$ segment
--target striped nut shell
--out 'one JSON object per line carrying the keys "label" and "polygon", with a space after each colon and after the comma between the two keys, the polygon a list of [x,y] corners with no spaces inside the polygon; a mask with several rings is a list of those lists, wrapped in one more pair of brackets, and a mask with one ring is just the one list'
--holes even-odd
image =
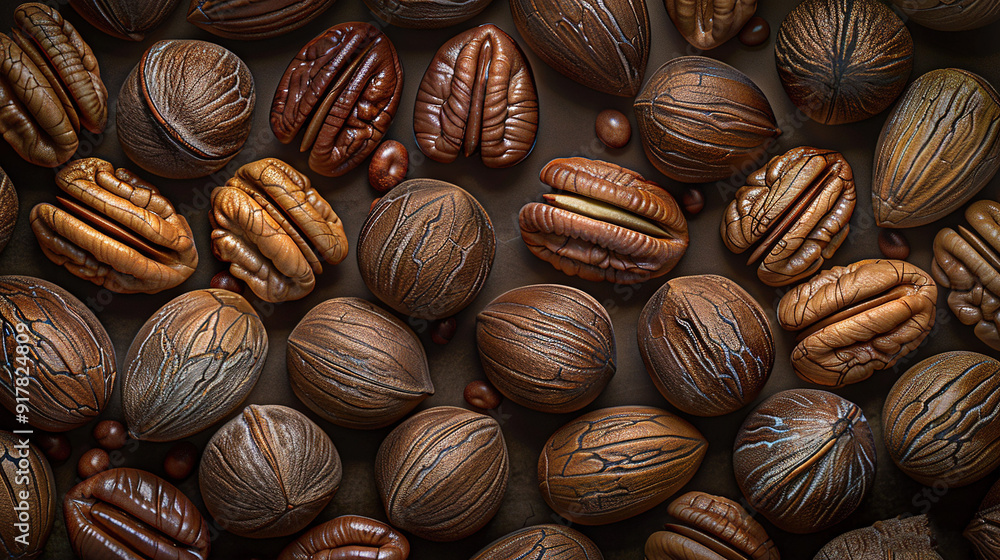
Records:
{"label": "striped nut shell", "polygon": [[299,151],[310,151],[309,166],[314,172],[327,176],[340,176],[359,165],[380,143],[391,123],[398,107],[403,85],[403,70],[395,48],[388,37],[373,25],[360,22],[348,22],[335,25],[305,45],[287,67],[276,90],[270,111],[270,127],[279,141],[288,145],[304,129]]}
{"label": "striped nut shell", "polygon": [[484,526],[497,513],[507,487],[509,468],[507,449],[499,424],[491,417],[455,407],[441,406],[428,409],[412,416],[395,428],[381,444],[375,462],[376,485],[390,523],[423,538],[434,541],[455,541],[469,536]]}
{"label": "striped nut shell", "polygon": [[885,122],[877,144],[872,186],[872,200],[876,222],[880,227],[901,228],[920,226],[941,218],[958,208],[978,193],[996,174],[1000,166],[1000,96],[989,82],[976,74],[960,69],[937,69],[923,75],[910,85]]}
{"label": "striped nut shell", "polygon": [[667,191],[633,171],[608,162],[575,157],[551,160],[541,171],[540,180],[559,192],[543,195],[544,203],[530,202],[520,209],[519,220],[522,238],[532,253],[568,275],[594,281],[608,281],[621,284],[641,283],[669,272],[685,253],[688,245],[687,223],[679,206]]}
{"label": "striped nut shell", "polygon": [[833,255],[847,237],[856,201],[855,183],[851,166],[839,152],[800,146],[774,158],[747,178],[747,184],[738,190],[734,199],[725,210],[720,228],[723,241],[732,252],[741,254],[757,244],[747,260],[748,266],[760,261],[757,271],[758,278],[769,286],[784,286],[811,276]]}
{"label": "striped nut shell", "polygon": [[974,29],[988,25],[1000,19],[1000,3],[993,0],[892,0],[893,4],[898,8],[911,20],[925,27],[946,31],[962,31]]}
{"label": "striped nut shell", "polygon": [[522,528],[497,539],[473,556],[472,560],[603,560],[603,556],[597,546],[585,535],[567,526],[548,524]]}
{"label": "striped nut shell", "polygon": [[119,39],[140,42],[145,38],[145,34],[159,26],[169,16],[179,3],[179,0],[146,0],[139,2],[132,0],[69,0],[69,4],[89,23],[101,31]]}
{"label": "striped nut shell", "polygon": [[1000,362],[990,356],[968,351],[955,351],[942,353],[922,361],[905,372],[897,381],[887,396],[883,411],[883,431],[886,448],[895,463],[910,477],[927,486],[935,485],[943,481],[952,489],[979,481],[1000,465]]}
{"label": "striped nut shell", "polygon": [[836,537],[820,550],[813,560],[895,560],[904,558],[908,560],[942,560],[940,555],[936,552],[936,542],[930,528],[926,514],[908,517],[878,521],[871,526],[851,531]]}
{"label": "striped nut shell", "polygon": [[340,219],[326,200],[312,187],[309,178],[281,160],[266,158],[242,166],[226,184],[213,190],[211,196],[212,248],[216,257],[230,264],[229,271],[236,277],[244,281],[259,298],[271,302],[297,300],[309,294],[315,286],[315,276],[323,272],[322,261],[336,266],[348,255],[348,241]]}
{"label": "striped nut shell", "polygon": [[775,394],[759,405],[745,420],[736,437],[733,454],[734,472],[739,486],[750,505],[780,529],[799,534],[821,531],[847,518],[859,505],[874,484],[876,464],[876,452],[874,438],[861,408],[849,401],[829,392],[809,389],[792,389]]}
{"label": "striped nut shell", "polygon": [[29,437],[0,430],[0,503],[0,511],[4,511],[5,530],[0,531],[0,555],[11,560],[32,560],[42,555],[56,517],[56,502],[58,498],[53,473],[44,453],[29,441]]}
{"label": "striped nut shell", "polygon": [[19,201],[17,192],[11,180],[4,170],[0,167],[0,252],[2,252],[10,240],[13,235],[19,210]]}
{"label": "striped nut shell", "polygon": [[963,533],[964,537],[971,542],[978,560],[1000,560],[1000,480],[991,487],[991,488],[982,502],[977,512]]}
{"label": "striped nut shell", "polygon": [[501,29],[491,24],[485,24],[460,33],[440,47],[428,67],[420,84],[414,109],[413,124],[417,145],[426,156],[435,161],[449,164],[461,153],[467,157],[479,150],[483,164],[492,169],[513,166],[528,156],[534,146],[538,123],[538,99],[531,70],[516,42]]}
{"label": "striped nut shell", "polygon": [[904,261],[872,259],[826,270],[785,294],[779,302],[777,313],[779,323],[785,330],[800,331],[790,359],[799,378],[812,383],[835,388],[865,380],[878,370],[890,368],[900,359],[916,349],[929,333],[935,322],[937,287],[932,278],[920,268]]}
{"label": "striped nut shell", "polygon": [[333,5],[334,0],[190,0],[187,16],[188,22],[215,35],[226,38],[241,40],[254,40],[276,37],[293,31],[305,25],[322,14]]}
{"label": "striped nut shell", "polygon": [[484,10],[493,0],[364,0],[366,5],[376,16],[392,25],[404,28],[433,29],[452,26],[472,18]]}
{"label": "striped nut shell", "polygon": [[695,475],[707,451],[708,442],[696,428],[678,416],[657,408],[638,406],[620,406],[592,411],[570,422],[555,432],[545,444],[538,462],[539,487],[546,503],[560,515],[574,522],[586,525],[600,525],[623,520],[651,509],[673,495]]}
{"label": "striped nut shell", "polygon": [[74,160],[56,174],[56,183],[69,197],[57,197],[57,204],[42,203],[35,206],[30,213],[31,227],[45,256],[77,276],[112,291],[122,293],[155,293],[178,286],[192,275],[198,264],[198,256],[191,229],[187,221],[155,187],[124,168],[115,169],[109,162],[96,158]]}
{"label": "striped nut shell", "polygon": [[664,0],[667,13],[677,29],[690,44],[700,50],[710,50],[724,43],[738,34],[750,18],[755,14],[757,7],[757,0]]}
{"label": "striped nut shell", "polygon": [[343,515],[325,522],[311,529],[287,546],[280,554],[277,560],[318,560],[322,559],[337,560],[407,560],[410,550],[410,545],[406,537],[387,524],[370,518],[354,515]]}

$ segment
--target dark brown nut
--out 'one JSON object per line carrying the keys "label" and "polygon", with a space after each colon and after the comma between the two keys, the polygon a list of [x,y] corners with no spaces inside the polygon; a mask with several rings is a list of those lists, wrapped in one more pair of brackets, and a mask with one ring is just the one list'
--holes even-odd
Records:
{"label": "dark brown nut", "polygon": [[453,1],[433,0],[365,0],[366,6],[377,16],[391,25],[406,28],[429,29],[448,27],[470,19],[482,12],[493,0],[457,0]]}
{"label": "dark brown nut", "polygon": [[854,512],[874,484],[876,464],[875,442],[869,425],[860,407],[832,393],[808,389],[794,389],[775,394],[764,401],[746,418],[736,437],[733,454],[734,472],[739,486],[750,505],[780,529],[797,534],[817,532],[838,523]]}
{"label": "dark brown nut", "polygon": [[491,385],[485,381],[477,380],[467,384],[463,392],[463,397],[469,405],[480,409],[489,410],[497,408],[502,402],[501,394]]}
{"label": "dark brown nut", "polygon": [[107,122],[107,91],[101,79],[98,63],[91,49],[71,24],[63,19],[58,11],[41,3],[29,2],[17,7],[13,16],[17,26],[9,37],[0,33],[0,132],[20,156],[31,163],[47,167],[55,167],[66,162],[77,149],[79,142],[78,132],[81,126],[94,133],[102,132]]}
{"label": "dark brown nut", "polygon": [[984,78],[961,69],[938,69],[924,74],[911,84],[884,123],[877,145],[872,186],[872,199],[877,226],[893,228],[915,227],[935,221],[958,208],[978,193],[996,174],[1000,166],[1000,127],[995,125],[1000,119],[1000,95]]}
{"label": "dark brown nut", "polygon": [[539,488],[547,504],[559,514],[573,522],[585,525],[599,525],[623,520],[653,508],[674,494],[694,476],[707,452],[708,442],[696,428],[678,416],[660,409],[640,406],[622,406],[597,410],[587,413],[557,430],[545,444],[538,462]]}
{"label": "dark brown nut", "polygon": [[319,16],[334,4],[334,0],[191,0],[188,10],[187,21],[192,24],[215,35],[229,39],[246,40],[264,39],[279,36],[300,28]]}
{"label": "dark brown nut", "polygon": [[[14,414],[26,416],[29,424],[42,430],[62,432],[84,425],[100,414],[111,396],[116,375],[115,355],[112,341],[95,315],[79,300],[62,288],[40,278],[13,276],[0,276],[0,330],[3,334],[2,352],[9,358],[0,363],[0,403]],[[25,395],[25,386],[30,386],[30,395]],[[29,396],[27,402],[17,400]]]}
{"label": "dark brown nut", "polygon": [[904,89],[913,66],[913,41],[903,21],[889,8],[877,0],[806,0],[791,11],[780,25],[775,44],[775,56],[778,73],[785,91],[796,106],[813,120],[826,124],[842,124],[860,121],[876,115],[890,106]]}
{"label": "dark brown nut", "polygon": [[160,558],[167,555],[178,560],[207,560],[210,548],[210,532],[207,524],[191,500],[170,483],[150,473],[135,469],[119,468],[106,471],[83,481],[68,492],[63,503],[65,517],[70,543],[77,555],[83,558],[115,558],[144,559]]}
{"label": "dark brown nut", "polygon": [[322,175],[339,177],[359,165],[379,144],[390,125],[398,107],[403,85],[403,71],[394,46],[386,35],[368,23],[350,22],[335,25],[305,45],[291,62],[282,77],[273,99],[270,116],[271,129],[280,142],[288,144],[305,128],[300,147],[302,153],[310,149],[309,168]]}
{"label": "dark brown nut", "polygon": [[507,449],[499,424],[491,417],[457,408],[442,406],[425,410],[407,419],[392,431],[381,444],[375,462],[376,485],[390,523],[425,539],[436,541],[453,541],[467,537],[480,529],[495,515],[501,504],[508,483],[509,467]]}
{"label": "dark brown nut", "polygon": [[103,420],[96,425],[92,431],[92,435],[100,447],[106,450],[114,450],[121,449],[127,441],[128,435],[125,426],[119,422],[114,420]]}
{"label": "dark brown nut", "polygon": [[389,525],[370,518],[353,515],[345,515],[330,520],[311,529],[286,547],[278,556],[278,560],[316,560],[323,558],[350,560],[407,560],[411,546],[406,538]]}
{"label": "dark brown nut", "polygon": [[595,131],[599,140],[607,146],[611,148],[621,148],[628,144],[631,137],[631,126],[629,122],[628,117],[621,112],[613,109],[605,109],[600,112],[597,117],[595,123]]}
{"label": "dark brown nut", "polygon": [[978,560],[995,560],[1000,558],[1000,482],[993,485],[982,502],[977,512],[963,533],[964,537],[971,542]]}
{"label": "dark brown nut", "polygon": [[458,326],[457,320],[453,317],[435,320],[431,328],[431,340],[436,344],[443,345],[450,342],[457,332]]}
{"label": "dark brown nut", "polygon": [[430,63],[420,84],[414,109],[414,129],[417,145],[428,158],[441,163],[454,162],[460,153],[467,157],[479,150],[483,164],[492,169],[513,166],[528,156],[534,146],[538,123],[538,99],[531,71],[520,49],[511,37],[492,24],[485,24],[457,35],[441,46]]}
{"label": "dark brown nut", "polygon": [[380,428],[399,420],[434,392],[424,349],[414,332],[396,317],[367,301],[351,297],[329,299],[310,310],[287,337],[287,369],[292,388],[298,398],[321,417],[339,426],[362,429]]}
{"label": "dark brown nut", "polygon": [[739,255],[757,244],[747,261],[748,266],[760,260],[757,274],[759,279],[769,286],[784,286],[809,277],[821,268],[826,259],[830,259],[850,233],[850,222],[856,203],[855,183],[851,166],[839,152],[800,146],[772,159],[767,164],[750,175],[724,213],[721,228],[722,238],[728,248]]}
{"label": "dark brown nut", "polygon": [[236,294],[243,295],[244,289],[244,284],[238,280],[228,272],[228,269],[215,274],[210,281],[210,287],[216,289],[220,289],[236,293]]}
{"label": "dark brown nut", "polygon": [[669,177],[682,182],[699,183],[725,179],[740,172],[749,174],[759,163],[766,150],[780,134],[773,112],[763,92],[742,72],[721,62],[701,56],[686,56],[674,59],[664,64],[651,76],[633,104],[640,135],[647,158],[660,171]]}
{"label": "dark brown nut", "polygon": [[173,441],[185,438],[201,431],[235,411],[253,388],[263,368],[268,348],[268,340],[264,325],[251,305],[239,295],[225,290],[207,289],[188,292],[168,302],[149,318],[136,335],[127,353],[121,391],[124,414],[131,438],[148,441]]}
{"label": "dark brown nut", "polygon": [[402,183],[384,196],[371,209],[360,233],[358,251],[358,263],[364,283],[378,298],[397,311],[414,317],[432,320],[453,316],[473,301],[481,290],[491,269],[495,253],[496,240],[492,224],[484,209],[475,198],[463,189],[447,182],[431,179],[411,179]]}
{"label": "dark brown nut", "polygon": [[139,42],[145,38],[145,33],[156,28],[171,14],[178,4],[180,0],[146,0],[139,2],[132,0],[69,0],[69,4],[88,22],[101,31],[116,38]]}
{"label": "dark brown nut", "polygon": [[755,47],[764,44],[768,39],[770,32],[770,25],[763,17],[755,16],[750,18],[739,33],[739,38],[742,43],[749,47]]}
{"label": "dark brown nut", "polygon": [[[910,251],[910,247],[906,238],[900,230],[890,229],[880,229],[878,237],[878,243],[880,251],[886,258],[900,260],[904,260],[909,257]],[[937,279],[932,262],[932,275]]]}
{"label": "dark brown nut", "polygon": [[1000,3],[989,0],[922,0],[915,2],[911,0],[892,0],[893,4],[898,8],[911,20],[923,26],[933,29],[947,31],[962,31],[974,29],[988,25],[1000,19]]}
{"label": "dark brown nut", "polygon": [[57,496],[53,473],[41,450],[24,437],[5,431],[0,431],[0,484],[0,511],[4,511],[5,521],[0,531],[0,555],[13,560],[32,560],[39,557],[42,553],[54,523]]}
{"label": "dark brown nut", "polygon": [[403,144],[395,140],[385,140],[375,151],[369,164],[368,174],[369,184],[379,192],[387,192],[404,180],[407,173],[409,160],[408,152]]}
{"label": "dark brown nut", "polygon": [[80,458],[77,465],[77,474],[83,480],[110,469],[110,456],[106,450],[99,448],[92,448],[84,453]]}
{"label": "dark brown nut", "polygon": [[279,405],[249,405],[242,414],[224,425],[211,439],[205,448],[199,468],[199,486],[207,508],[220,526],[237,535],[250,538],[269,538],[289,535],[304,528],[325,508],[339,487],[343,470],[339,455],[333,443],[323,430],[299,411]]}
{"label": "dark brown nut", "polygon": [[805,381],[828,387],[835,388],[865,380],[876,371],[889,368],[919,346],[935,323],[937,288],[931,277],[918,267],[903,261],[881,260],[862,260],[845,267],[835,267],[823,272],[785,294],[780,300],[777,312],[778,322],[785,330],[800,331],[791,358],[796,374]]}
{"label": "dark brown nut", "polygon": [[521,528],[492,542],[474,556],[471,560],[508,560],[512,559],[551,560],[604,560],[599,548],[588,537],[569,527],[551,524]]}
{"label": "dark brown nut", "polygon": [[50,433],[42,432],[34,435],[33,439],[33,443],[38,446],[49,460],[54,463],[60,463],[66,461],[72,453],[72,446],[67,436],[62,433]]}
{"label": "dark brown nut", "polygon": [[74,160],[57,173],[56,183],[69,197],[57,197],[57,205],[42,203],[35,206],[30,213],[31,227],[44,254],[55,263],[64,267],[76,276],[118,293],[155,293],[177,286],[189,278],[196,269],[199,260],[192,231],[187,221],[155,187],[124,168],[115,169],[112,164],[96,158]]}
{"label": "dark brown nut", "polygon": [[937,554],[934,536],[931,532],[926,515],[920,515],[897,519],[889,519],[875,522],[872,526],[851,531],[837,537],[822,548],[813,560],[891,560],[904,558],[910,560],[941,560],[941,556]]}
{"label": "dark brown nut", "polygon": [[641,87],[649,53],[650,27],[646,3],[639,0],[511,0],[510,5],[514,21],[520,34],[540,59],[565,76],[597,91],[632,98]]}
{"label": "dark brown nut", "polygon": [[699,214],[705,208],[705,198],[700,189],[692,187],[688,187],[682,195],[681,198],[681,205],[687,215],[691,216]]}
{"label": "dark brown nut", "polygon": [[118,97],[117,120],[118,138],[126,155],[143,169],[161,176],[174,179],[186,179],[204,176],[223,168],[242,148],[249,136],[255,101],[254,79],[248,67],[238,56],[217,44],[196,40],[166,40],[155,43],[144,52],[139,62],[126,78]]}
{"label": "dark brown nut", "polygon": [[230,263],[230,273],[247,284],[257,297],[269,302],[296,300],[308,295],[314,289],[316,276],[323,271],[322,262],[337,266],[348,254],[348,242],[341,220],[326,200],[312,187],[309,178],[281,160],[267,158],[243,165],[226,184],[212,190],[212,245],[215,256],[222,261]]}
{"label": "dark brown nut", "polygon": [[19,209],[19,202],[17,193],[11,180],[4,170],[0,167],[0,251],[1,253],[12,237],[17,220]]}
{"label": "dark brown nut", "polygon": [[685,253],[688,245],[687,222],[675,200],[667,191],[633,171],[608,162],[575,157],[551,160],[541,171],[540,180],[560,193],[542,195],[544,203],[530,202],[520,209],[519,222],[522,238],[532,253],[568,275],[594,281],[608,281],[621,284],[640,283],[669,273]]}
{"label": "dark brown nut", "polygon": [[700,50],[710,50],[724,43],[738,34],[743,27],[756,11],[758,0],[725,0],[721,1],[707,0],[663,0],[669,16],[679,32],[690,44]]}
{"label": "dark brown nut", "polygon": [[189,441],[183,441],[175,444],[170,448],[164,460],[164,471],[170,479],[179,480],[183,480],[189,477],[198,463],[200,452],[197,446]]}
{"label": "dark brown nut", "polygon": [[769,378],[774,362],[774,341],[769,323],[760,305],[739,285],[725,277],[713,275],[698,275],[671,279],[660,288],[645,305],[639,317],[637,330],[639,347],[646,369],[660,393],[674,406],[687,413],[700,416],[717,416],[733,412],[755,400]]}

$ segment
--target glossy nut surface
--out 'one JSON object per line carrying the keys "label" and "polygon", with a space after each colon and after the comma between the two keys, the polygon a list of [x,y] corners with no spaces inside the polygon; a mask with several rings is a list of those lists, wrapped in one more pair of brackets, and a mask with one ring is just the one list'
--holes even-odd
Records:
{"label": "glossy nut surface", "polygon": [[686,252],[688,244],[688,229],[686,220],[676,201],[667,191],[633,171],[608,162],[574,157],[551,160],[541,171],[540,180],[558,192],[543,195],[544,203],[530,202],[520,209],[519,222],[522,239],[533,254],[569,275],[593,281],[608,281],[621,284],[640,283],[668,273]]}
{"label": "glossy nut surface", "polygon": [[405,28],[432,29],[447,27],[457,24],[472,18],[481,13],[493,0],[456,0],[452,1],[436,0],[365,0],[366,6],[377,16],[391,25]]}
{"label": "glossy nut surface", "polygon": [[89,23],[103,32],[116,38],[138,42],[144,39],[145,33],[158,27],[174,11],[180,0],[69,0],[69,4]]}
{"label": "glossy nut surface", "polygon": [[667,12],[678,31],[693,46],[700,50],[710,50],[724,43],[738,34],[745,24],[756,12],[757,0],[664,0]]}
{"label": "glossy nut surface", "polygon": [[188,8],[187,21],[215,35],[226,38],[240,40],[251,40],[271,38],[285,34],[300,28],[319,16],[334,4],[334,0],[191,0]]}
{"label": "glossy nut surface", "polygon": [[13,235],[17,219],[19,208],[19,201],[17,192],[11,180],[4,170],[0,167],[0,252],[2,252],[10,240]]}
{"label": "glossy nut surface", "polygon": [[980,505],[979,509],[963,532],[963,536],[972,543],[977,560],[995,560],[1000,557],[1000,482],[993,485]]}
{"label": "glossy nut surface", "polygon": [[409,164],[409,155],[405,145],[395,140],[386,140],[376,149],[369,164],[368,172],[369,184],[379,192],[385,192],[392,189],[405,179]]}
{"label": "glossy nut surface", "polygon": [[779,323],[785,330],[801,331],[791,357],[796,374],[805,381],[834,388],[865,380],[876,371],[889,368],[919,346],[934,325],[936,310],[937,287],[930,275],[912,264],[902,261],[877,259],[860,261],[845,267],[837,267],[824,271],[785,294],[779,302],[777,313]]}
{"label": "glossy nut surface", "polygon": [[286,547],[278,556],[278,560],[316,560],[320,558],[351,560],[407,560],[411,548],[406,537],[387,524],[370,518],[354,515],[343,515],[323,523],[311,529]]}
{"label": "glossy nut surface", "polygon": [[855,182],[851,166],[839,152],[800,146],[771,159],[768,164],[751,174],[724,212],[720,230],[723,241],[732,252],[740,254],[754,247],[747,261],[749,266],[760,260],[756,276],[769,286],[789,285],[810,276],[820,269],[826,260],[833,256],[850,232],[850,220],[856,204]]}
{"label": "glossy nut surface", "polygon": [[917,560],[942,560],[936,551],[936,541],[930,529],[926,514],[902,518],[877,521],[871,526],[844,533],[831,541],[819,551],[813,560],[892,560],[902,558]]}
{"label": "glossy nut surface", "polygon": [[[56,516],[56,503],[58,496],[51,467],[40,449],[29,442],[29,437],[0,430],[0,507],[9,522],[0,528],[0,553],[13,560],[32,560],[39,557],[43,552]],[[23,511],[31,525],[15,527],[20,522],[17,515]]]}
{"label": "glossy nut surface", "polygon": [[510,167],[522,161],[533,149],[539,121],[537,95],[531,70],[520,49],[511,37],[493,24],[485,24],[456,35],[441,46],[430,63],[421,81],[415,103],[413,127],[418,147],[430,159],[444,163],[455,161],[459,154],[469,157],[478,150],[485,166],[492,168]]}
{"label": "glossy nut surface", "polygon": [[471,560],[508,560],[513,559],[536,560],[603,560],[603,556],[597,546],[587,537],[578,531],[567,526],[548,524],[522,528],[512,532],[492,542],[474,556]]}
{"label": "glossy nut surface", "polygon": [[893,4],[914,22],[928,28],[945,31],[964,31],[979,28],[990,24],[1000,19],[1000,3],[989,0],[920,0],[915,2],[911,0],[892,0]]}

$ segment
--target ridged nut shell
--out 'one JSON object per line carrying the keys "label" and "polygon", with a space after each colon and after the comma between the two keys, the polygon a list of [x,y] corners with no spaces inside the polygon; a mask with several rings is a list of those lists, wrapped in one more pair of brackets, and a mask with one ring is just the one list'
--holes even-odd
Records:
{"label": "ridged nut shell", "polygon": [[978,511],[963,532],[963,536],[972,543],[977,560],[1000,560],[1000,480],[991,487],[991,488],[982,502]]}
{"label": "ridged nut shell", "polygon": [[92,25],[103,32],[116,38],[138,42],[143,40],[146,32],[156,28],[169,16],[179,3],[179,0],[69,0],[69,4],[86,20]]}
{"label": "ridged nut shell", "polygon": [[603,560],[603,556],[597,546],[586,536],[572,528],[560,525],[548,524],[522,528],[492,542],[474,556],[471,560]]}
{"label": "ridged nut shell", "polygon": [[936,551],[935,539],[930,529],[926,514],[896,519],[889,519],[875,522],[872,526],[854,530],[843,534],[832,540],[817,553],[813,560],[942,560]]}
{"label": "ridged nut shell", "polygon": [[435,0],[365,0],[366,6],[377,16],[389,24],[403,28],[434,29],[452,26],[475,17],[490,4],[493,0],[457,0],[453,1]]}
{"label": "ridged nut shell", "polygon": [[664,0],[667,13],[677,29],[689,44],[700,50],[710,50],[724,43],[738,34],[757,9],[757,0]]}
{"label": "ridged nut shell", "polygon": [[390,526],[380,521],[355,515],[342,515],[314,527],[287,546],[278,557],[278,560],[319,560],[324,558],[334,560],[407,560],[410,550],[410,545],[407,538]]}
{"label": "ridged nut shell", "polygon": [[990,0],[892,0],[892,3],[914,22],[928,28],[945,31],[963,31],[975,29],[988,25],[1000,19],[1000,3]]}
{"label": "ridged nut shell", "polygon": [[0,167],[0,252],[2,252],[12,237],[16,225],[19,208],[19,201],[17,192],[11,180],[4,170]]}
{"label": "ridged nut shell", "polygon": [[334,4],[333,0],[191,0],[188,10],[187,18],[188,22],[217,36],[239,40],[254,40],[276,37],[298,29],[318,17]]}
{"label": "ridged nut shell", "polygon": [[[42,451],[30,442],[30,437],[0,430],[0,509],[3,513],[4,528],[0,533],[0,554],[11,560],[32,560],[39,557],[43,552],[56,516],[56,502],[58,498],[53,474],[50,466]],[[18,518],[19,513],[27,514],[27,521]],[[22,496],[22,492],[27,493],[27,500]]]}

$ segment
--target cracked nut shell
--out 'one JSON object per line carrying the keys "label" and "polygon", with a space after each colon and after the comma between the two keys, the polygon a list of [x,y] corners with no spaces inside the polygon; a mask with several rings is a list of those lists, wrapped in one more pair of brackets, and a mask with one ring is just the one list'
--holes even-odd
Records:
{"label": "cracked nut shell", "polygon": [[139,42],[145,38],[145,34],[159,26],[173,12],[180,0],[69,0],[69,4],[89,23],[104,33],[120,39]]}
{"label": "cracked nut shell", "polygon": [[847,532],[832,540],[817,553],[813,560],[891,560],[904,558],[910,560],[942,560],[936,551],[935,539],[930,529],[926,514],[903,518],[878,521],[871,526]]}
{"label": "cracked nut shell", "polygon": [[688,43],[700,50],[711,50],[739,34],[749,19],[755,14],[758,0],[664,0],[667,12],[674,25]]}
{"label": "cracked nut shell", "polygon": [[[56,503],[58,495],[52,470],[43,452],[26,437],[6,431],[0,431],[0,511],[4,512],[5,526],[0,532],[0,553],[10,560],[32,560],[39,557],[43,552],[56,516]],[[27,515],[27,528],[14,526],[25,521],[19,514]]]}
{"label": "cracked nut shell", "polygon": [[492,542],[474,556],[471,560],[509,560],[513,559],[536,560],[603,560],[603,556],[597,546],[585,535],[567,526],[551,524],[546,524],[522,528],[512,532]]}
{"label": "cracked nut shell", "polygon": [[377,16],[389,24],[403,28],[432,29],[448,27],[468,20],[481,13],[493,0],[455,0],[451,1],[437,0],[365,0],[366,6]]}
{"label": "cracked nut shell", "polygon": [[354,515],[343,515],[323,523],[311,529],[287,546],[280,554],[277,560],[316,560],[323,558],[350,560],[407,560],[411,548],[406,537],[387,524],[370,518]]}
{"label": "cracked nut shell", "polygon": [[1000,3],[990,0],[907,0],[891,0],[894,5],[911,20],[925,27],[945,31],[963,31],[975,29],[988,25],[1000,19]]}
{"label": "cracked nut shell", "polygon": [[11,180],[4,170],[0,167],[0,252],[2,252],[10,240],[13,235],[19,210],[19,202],[17,192]]}
{"label": "cracked nut shell", "polygon": [[187,22],[220,37],[239,40],[255,40],[276,37],[293,31],[307,24],[322,14],[333,5],[334,0],[191,0],[187,15]]}
{"label": "cracked nut shell", "polygon": [[963,533],[964,537],[972,543],[977,560],[995,560],[1000,557],[1000,481],[991,487],[976,513]]}

